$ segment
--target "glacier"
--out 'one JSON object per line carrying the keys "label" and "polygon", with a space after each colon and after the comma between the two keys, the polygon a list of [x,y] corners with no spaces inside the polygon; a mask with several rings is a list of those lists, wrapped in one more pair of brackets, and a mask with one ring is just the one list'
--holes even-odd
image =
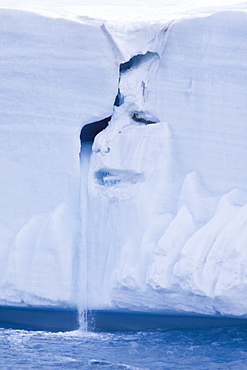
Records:
{"label": "glacier", "polygon": [[1,31],[1,114],[0,133],[1,137],[0,228],[0,305],[23,307],[76,307],[80,310],[129,310],[133,312],[175,312],[242,317],[247,316],[247,269],[246,265],[247,221],[247,131],[246,127],[247,101],[246,55],[247,3],[236,4],[232,1],[204,2],[200,9],[193,2],[177,9],[158,1],[152,15],[147,9],[126,4],[126,8],[113,6],[110,0],[104,5],[79,6],[78,1],[49,4],[38,0],[31,4],[0,0]]}

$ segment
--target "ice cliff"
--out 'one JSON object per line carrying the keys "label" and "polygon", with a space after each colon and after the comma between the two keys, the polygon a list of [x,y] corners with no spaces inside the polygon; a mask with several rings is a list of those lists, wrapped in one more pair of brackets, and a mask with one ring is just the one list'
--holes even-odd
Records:
{"label": "ice cliff", "polygon": [[33,305],[77,305],[83,308],[127,308],[135,310],[160,310],[165,309],[240,316],[247,315],[247,164],[247,73],[247,15],[245,11],[228,10],[155,21],[119,22],[92,19],[79,14],[55,16],[11,9],[0,9],[1,25],[1,107],[0,134],[1,138],[0,225],[0,298],[2,303]]}

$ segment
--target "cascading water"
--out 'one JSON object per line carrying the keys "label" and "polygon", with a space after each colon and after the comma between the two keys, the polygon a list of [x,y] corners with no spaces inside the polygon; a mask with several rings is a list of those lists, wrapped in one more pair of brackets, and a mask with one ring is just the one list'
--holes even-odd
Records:
{"label": "cascading water", "polygon": [[88,237],[90,237],[87,232],[88,214],[88,175],[93,142],[96,135],[102,130],[107,127],[109,121],[111,117],[108,117],[102,120],[85,125],[82,129],[80,135],[81,146],[80,157],[81,183],[80,210],[81,208],[81,238],[79,278],[79,290],[78,305],[80,325],[81,329],[87,330],[87,312],[88,308],[87,299],[87,264],[88,252],[87,254]]}
{"label": "cascading water", "polygon": [[80,325],[83,329],[87,329],[87,274],[87,232],[86,234],[87,226],[87,216],[86,218],[87,210],[87,189],[88,171],[91,152],[92,146],[90,141],[86,141],[81,144],[80,160],[81,158],[81,196],[80,200],[81,204],[81,248],[80,265],[79,272],[80,270],[79,282],[80,286],[79,291],[80,294],[78,299],[79,307],[78,306],[80,317]]}

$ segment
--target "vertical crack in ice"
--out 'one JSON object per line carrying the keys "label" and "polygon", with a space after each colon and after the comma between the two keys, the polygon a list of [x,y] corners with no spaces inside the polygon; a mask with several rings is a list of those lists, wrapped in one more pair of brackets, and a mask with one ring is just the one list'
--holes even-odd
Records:
{"label": "vertical crack in ice", "polygon": [[132,68],[136,68],[141,65],[142,62],[153,58],[154,55],[157,55],[157,53],[154,53],[149,51],[145,54],[140,54],[133,56],[130,60],[120,64],[120,73],[122,73]]}
{"label": "vertical crack in ice", "polygon": [[109,122],[107,130],[96,136],[93,145],[93,152],[109,153],[109,143],[116,135],[120,134],[125,127],[131,125],[145,125],[158,123],[160,120],[150,112],[147,102],[148,92],[148,87],[150,78],[154,78],[155,73],[159,65],[160,58],[158,53],[148,51],[144,54],[137,54],[124,63],[120,63],[119,68],[119,80],[118,91],[113,108],[113,114]]}
{"label": "vertical crack in ice", "polygon": [[[112,130],[119,134],[118,125],[122,127],[127,124],[146,124],[159,122],[157,118],[152,116],[145,107],[146,91],[146,87],[148,83],[149,75],[153,71],[153,67],[159,59],[159,54],[148,52],[144,55],[140,54],[135,56],[125,63],[120,64],[119,69],[119,81],[118,92],[113,105],[113,115],[100,120],[86,124],[82,129],[80,134],[81,146],[80,156],[81,166],[81,202],[80,206],[81,212],[81,253],[80,272],[81,290],[79,300],[79,310],[81,313],[81,326],[86,330],[88,304],[87,300],[88,292],[88,268],[87,264],[88,254],[88,221],[89,208],[88,187],[88,179],[92,149],[95,150],[94,145],[103,135],[106,139],[111,138]],[[144,175],[135,171],[103,168],[95,172],[95,180],[99,185],[103,185],[109,187],[125,187],[144,180]],[[105,153],[109,153],[109,147],[106,147]]]}
{"label": "vertical crack in ice", "polygon": [[[157,118],[153,119],[148,118],[147,122],[145,120],[145,110],[148,116],[151,116],[144,107],[146,102],[147,88],[149,78],[149,74],[152,73],[152,67],[159,59],[158,54],[149,51],[145,54],[140,54],[133,56],[130,60],[120,64],[119,71],[119,90],[118,94],[121,98],[122,104],[119,104],[119,106],[125,103],[130,103],[136,105],[136,110],[135,108],[132,115],[131,115],[134,120],[144,123],[150,122],[158,122]],[[142,112],[142,120],[138,120],[138,111]],[[127,104],[125,104],[126,109]]]}
{"label": "vertical crack in ice", "polygon": [[[113,99],[113,111],[112,115],[96,122],[89,123],[82,128],[80,136],[81,142],[81,205],[82,239],[81,254],[82,252],[81,273],[80,279],[82,280],[81,305],[80,310],[86,312],[88,308],[88,298],[90,306],[94,290],[94,285],[98,280],[97,273],[100,277],[100,272],[96,272],[93,259],[88,257],[101,249],[101,245],[92,246],[92,250],[88,250],[88,243],[91,243],[94,236],[90,234],[90,230],[95,230],[95,225],[89,225],[90,211],[92,214],[92,209],[94,200],[89,195],[95,186],[99,192],[105,192],[136,186],[137,183],[145,181],[145,174],[139,171],[128,168],[120,168],[114,155],[117,157],[117,153],[113,149],[113,153],[110,152],[111,142],[116,136],[121,135],[123,130],[128,126],[144,126],[159,122],[159,119],[153,115],[148,106],[148,94],[149,80],[154,78],[160,61],[160,52],[163,47],[164,41],[164,29],[159,29],[151,40],[147,41],[148,50],[145,46],[143,52],[130,57],[128,61],[123,55],[121,49],[114,40],[115,39],[103,24],[102,28],[108,37],[116,53],[116,58],[119,64],[119,78],[115,101]],[[109,277],[112,255],[109,251],[107,258],[102,257],[97,268],[107,271],[106,276],[107,286]],[[108,291],[106,287],[104,299],[107,301]],[[101,280],[102,290],[105,285]],[[117,163],[116,168],[113,167],[115,162]],[[107,255],[107,249],[103,253]],[[150,38],[148,31],[147,38]],[[135,49],[139,50],[138,45]],[[101,304],[105,304],[102,300]]]}
{"label": "vertical crack in ice", "polygon": [[[145,54],[140,54],[133,56],[130,60],[120,64],[119,71],[119,84],[118,93],[115,100],[114,106],[119,107],[124,104],[125,100],[125,96],[121,90],[122,81],[125,77],[126,73],[131,73],[131,69],[138,69],[142,63],[146,63],[149,61],[151,63],[159,58],[157,53],[154,53],[149,51]],[[147,111],[141,110],[134,110],[131,115],[132,119],[137,122],[147,124],[160,122],[157,118],[153,116]],[[143,78],[143,79],[140,83],[140,89],[139,94],[141,99],[144,103],[146,99],[146,89],[145,72]],[[135,103],[134,98],[132,103]]]}
{"label": "vertical crack in ice", "polygon": [[[124,95],[121,93],[120,88],[120,84],[123,73],[127,72],[133,68],[138,68],[141,64],[141,63],[153,58],[158,53],[149,52],[149,51],[145,54],[139,54],[134,56],[129,60],[125,62],[120,64],[119,69],[119,84],[118,93],[115,100],[114,106],[118,106],[117,107],[121,106],[124,102]],[[146,86],[144,81],[141,82],[142,95],[144,100],[145,100],[145,90]]]}

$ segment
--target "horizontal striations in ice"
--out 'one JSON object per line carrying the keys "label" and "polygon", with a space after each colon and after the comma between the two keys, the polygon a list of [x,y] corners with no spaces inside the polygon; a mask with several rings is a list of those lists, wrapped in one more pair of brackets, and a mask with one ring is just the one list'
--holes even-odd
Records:
{"label": "horizontal striations in ice", "polygon": [[0,8],[1,28],[0,42],[2,53],[0,99],[1,172],[0,193],[0,300],[9,304],[50,305],[84,305],[90,309],[109,308],[126,308],[136,310],[158,310],[165,309],[240,316],[247,315],[247,269],[246,265],[247,221],[247,125],[247,73],[247,13],[243,11],[226,11],[174,20],[169,15],[166,20],[125,22],[95,20],[82,14],[82,8],[77,15],[60,9],[58,17]]}
{"label": "horizontal striations in ice", "polygon": [[1,28],[0,35],[1,52],[0,127],[1,146],[0,217],[1,247],[0,300],[14,303],[39,304],[73,304],[76,298],[78,261],[81,228],[80,221],[80,132],[83,125],[99,120],[112,114],[112,105],[117,92],[118,80],[118,67],[110,42],[98,23],[84,24],[75,20],[48,17],[29,12],[4,9],[0,9]]}
{"label": "horizontal striations in ice", "polygon": [[[245,117],[247,112],[246,77],[246,59],[247,51],[244,35],[247,31],[247,13],[230,11],[216,13],[207,17],[186,19],[175,22],[163,33],[163,52],[154,49],[153,43],[136,65],[120,70],[119,90],[122,98],[122,104],[115,108],[108,128],[99,134],[95,139],[89,172],[89,234],[94,236],[88,246],[88,307],[126,307],[134,309],[171,309],[213,314],[217,312],[223,314],[246,315],[246,287],[245,247],[247,236],[245,231],[247,198],[246,185],[247,130]],[[127,172],[142,174],[143,182],[131,181],[123,182],[113,174],[122,173],[125,177]],[[93,175],[103,169],[109,172],[109,187]],[[147,124],[144,112],[150,117],[156,117]],[[114,40],[116,30],[108,26]]]}

